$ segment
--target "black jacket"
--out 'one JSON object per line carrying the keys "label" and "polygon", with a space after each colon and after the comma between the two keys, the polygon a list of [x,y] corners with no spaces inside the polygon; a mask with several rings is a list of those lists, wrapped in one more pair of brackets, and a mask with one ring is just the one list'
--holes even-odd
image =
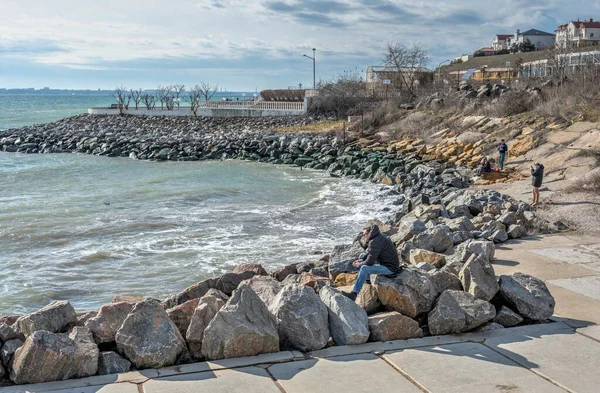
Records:
{"label": "black jacket", "polygon": [[535,187],[541,187],[543,181],[544,171],[544,167],[541,163],[540,165],[535,167],[531,169],[532,181],[532,185]]}
{"label": "black jacket", "polygon": [[374,225],[371,229],[368,244],[367,252],[364,260],[366,265],[372,266],[377,262],[381,265],[386,267],[393,273],[399,273],[399,260],[398,253],[392,241],[387,237],[381,234],[378,226]]}
{"label": "black jacket", "polygon": [[508,145],[507,147],[506,143],[501,143],[498,147],[498,149],[497,149],[500,154],[506,154],[506,153],[508,150]]}

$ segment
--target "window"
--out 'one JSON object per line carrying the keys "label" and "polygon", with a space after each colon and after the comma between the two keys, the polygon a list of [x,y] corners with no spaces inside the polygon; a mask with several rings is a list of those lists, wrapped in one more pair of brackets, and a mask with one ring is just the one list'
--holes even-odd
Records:
{"label": "window", "polygon": [[593,38],[594,37],[594,33],[590,33],[590,38]]}

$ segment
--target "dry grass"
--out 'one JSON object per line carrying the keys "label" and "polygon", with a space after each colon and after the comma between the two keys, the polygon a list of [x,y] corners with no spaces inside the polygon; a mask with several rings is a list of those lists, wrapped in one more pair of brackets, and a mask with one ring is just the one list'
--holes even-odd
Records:
{"label": "dry grass", "polygon": [[335,133],[343,131],[344,125],[348,125],[348,123],[343,121],[334,121],[328,120],[321,122],[308,124],[306,125],[300,125],[284,127],[280,127],[273,129],[274,132],[287,133],[323,133],[327,134],[331,133]]}
{"label": "dry grass", "polygon": [[596,194],[600,196],[600,171],[595,171],[576,180],[569,186],[565,190],[566,193],[572,193],[587,192]]}

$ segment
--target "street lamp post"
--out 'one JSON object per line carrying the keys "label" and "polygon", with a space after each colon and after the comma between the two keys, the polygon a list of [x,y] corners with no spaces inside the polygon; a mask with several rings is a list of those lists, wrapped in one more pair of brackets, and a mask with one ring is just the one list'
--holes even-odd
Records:
{"label": "street lamp post", "polygon": [[445,62],[450,62],[450,60],[445,60],[441,62],[438,65],[438,80],[442,79],[441,78],[441,68],[442,64],[447,63]]}
{"label": "street lamp post", "polygon": [[316,90],[316,48],[313,48],[312,51],[313,51],[313,55],[312,57],[304,54],[303,57],[306,57],[312,60],[313,62],[313,89]]}

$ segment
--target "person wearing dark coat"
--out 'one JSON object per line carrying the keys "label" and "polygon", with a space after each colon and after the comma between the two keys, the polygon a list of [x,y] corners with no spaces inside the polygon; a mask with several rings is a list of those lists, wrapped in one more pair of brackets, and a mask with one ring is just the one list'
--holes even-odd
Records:
{"label": "person wearing dark coat", "polygon": [[531,206],[536,206],[539,202],[539,189],[542,185],[544,173],[544,167],[541,163],[537,162],[531,167],[532,183],[533,188],[532,191],[532,196],[533,198]]}
{"label": "person wearing dark coat", "polygon": [[353,262],[353,266],[359,268],[359,274],[353,288],[352,292],[346,294],[350,299],[355,300],[363,286],[371,274],[389,275],[393,275],[400,272],[400,264],[397,250],[391,240],[387,237],[380,233],[380,228],[376,224],[363,231],[364,237],[368,240],[366,253],[361,254],[360,258]]}
{"label": "person wearing dark coat", "polygon": [[486,157],[484,157],[481,162],[480,167],[478,171],[478,175],[481,176],[486,173],[490,173],[492,170],[491,164],[488,158]]}
{"label": "person wearing dark coat", "polygon": [[504,139],[502,139],[500,144],[497,149],[498,153],[498,167],[502,170],[504,169],[505,159],[508,152],[508,147]]}

